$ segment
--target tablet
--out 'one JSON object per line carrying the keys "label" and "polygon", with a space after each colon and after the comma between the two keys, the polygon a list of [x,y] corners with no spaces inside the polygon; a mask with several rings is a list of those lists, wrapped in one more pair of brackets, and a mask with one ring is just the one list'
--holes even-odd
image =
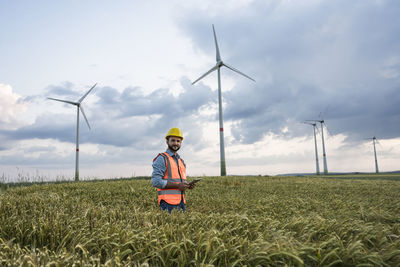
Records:
{"label": "tablet", "polygon": [[194,184],[201,180],[201,178],[196,178],[198,179],[195,179],[189,182],[190,185]]}

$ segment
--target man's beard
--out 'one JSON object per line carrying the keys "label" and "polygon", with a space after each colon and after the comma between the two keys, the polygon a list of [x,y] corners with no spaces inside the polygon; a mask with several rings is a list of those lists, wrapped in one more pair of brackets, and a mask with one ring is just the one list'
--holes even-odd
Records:
{"label": "man's beard", "polygon": [[180,149],[180,146],[178,146],[178,148],[176,150],[171,146],[168,144],[168,147],[171,151],[176,152]]}

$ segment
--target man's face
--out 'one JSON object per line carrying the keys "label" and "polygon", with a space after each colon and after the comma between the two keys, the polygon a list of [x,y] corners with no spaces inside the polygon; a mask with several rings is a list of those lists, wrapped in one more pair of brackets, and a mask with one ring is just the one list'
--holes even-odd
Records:
{"label": "man's face", "polygon": [[173,152],[175,152],[179,150],[181,146],[182,140],[182,138],[178,137],[170,136],[166,141],[169,149]]}

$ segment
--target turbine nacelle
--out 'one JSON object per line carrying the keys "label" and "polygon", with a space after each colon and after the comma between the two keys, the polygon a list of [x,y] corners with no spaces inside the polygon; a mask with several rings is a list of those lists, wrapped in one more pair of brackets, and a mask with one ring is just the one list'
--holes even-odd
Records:
{"label": "turbine nacelle", "polygon": [[216,65],[208,71],[193,82],[191,83],[194,84],[212,72],[224,66],[237,73],[255,82],[255,80],[249,76],[245,74],[233,67],[223,62],[221,58],[216,35],[215,29],[213,24],[212,27],[213,27],[214,41],[215,39],[216,54]]}
{"label": "turbine nacelle", "polygon": [[322,124],[326,123],[325,122],[324,120],[306,120],[306,122],[318,122]]}
{"label": "turbine nacelle", "polygon": [[74,105],[78,107],[78,112],[79,110],[81,111],[89,129],[91,129],[91,128],[81,103],[86,97],[94,88],[97,84],[98,83],[96,83],[77,101],[79,102],[76,102],[65,100],[53,98],[48,97],[48,99]]}

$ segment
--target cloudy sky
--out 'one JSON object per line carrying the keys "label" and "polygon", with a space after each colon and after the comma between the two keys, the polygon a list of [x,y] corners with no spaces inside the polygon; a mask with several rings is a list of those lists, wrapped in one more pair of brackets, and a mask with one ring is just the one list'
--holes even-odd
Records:
{"label": "cloudy sky", "polygon": [[[150,175],[152,159],[165,149],[164,136],[170,127],[181,127],[185,137],[180,153],[187,163],[189,175],[219,175],[219,135],[216,73],[211,74],[195,85],[190,83],[215,65],[215,50],[212,29],[214,23],[223,60],[256,80],[252,81],[225,68],[221,70],[227,169],[228,174],[274,175],[278,173],[315,172],[315,163],[312,127],[301,122],[308,119],[325,119],[328,128],[325,132],[328,169],[333,172],[356,171],[374,172],[373,143],[365,139],[375,136],[381,141],[377,148],[380,171],[400,170],[400,15],[400,2],[395,0],[313,0],[295,1],[285,0],[177,1],[0,1],[0,176],[9,180],[24,176],[43,176],[51,179],[72,177],[74,173],[76,114],[75,106],[49,100],[48,97],[77,101],[94,83],[98,84],[82,104],[92,127],[90,131],[81,117],[80,168],[82,178]],[[321,169],[323,170],[321,136],[317,135]]]}

